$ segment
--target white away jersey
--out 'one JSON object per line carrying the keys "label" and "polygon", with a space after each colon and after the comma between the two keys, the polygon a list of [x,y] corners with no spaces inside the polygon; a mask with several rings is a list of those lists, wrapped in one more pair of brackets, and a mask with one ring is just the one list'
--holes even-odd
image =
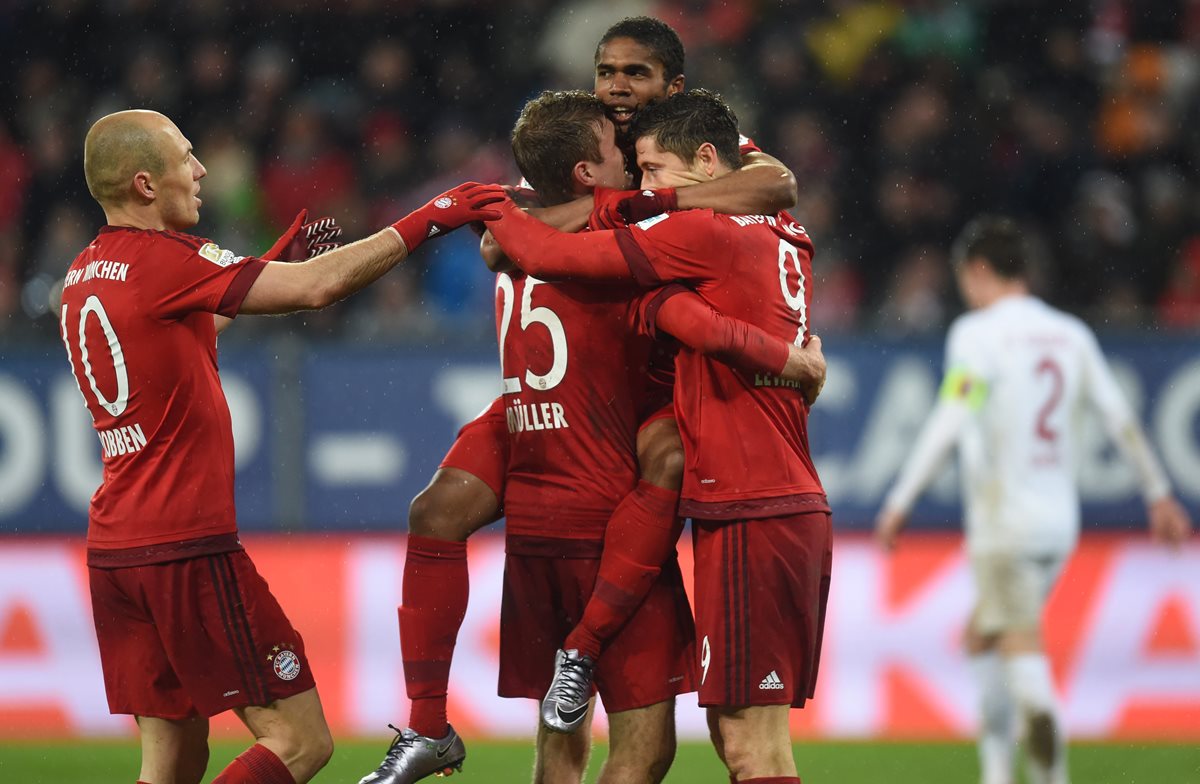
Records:
{"label": "white away jersey", "polygon": [[[1066,552],[1076,544],[1079,527],[1079,500],[1076,486],[1077,450],[1083,415],[1089,403],[1097,408],[1107,431],[1138,467],[1147,501],[1168,494],[1169,486],[1104,359],[1092,331],[1078,319],[1053,308],[1033,296],[1012,296],[956,319],[947,338],[946,373],[937,410],[925,431],[957,432],[968,548],[972,551]],[[936,469],[937,450],[922,442],[938,441],[935,433],[925,432],[888,504],[906,510]]]}

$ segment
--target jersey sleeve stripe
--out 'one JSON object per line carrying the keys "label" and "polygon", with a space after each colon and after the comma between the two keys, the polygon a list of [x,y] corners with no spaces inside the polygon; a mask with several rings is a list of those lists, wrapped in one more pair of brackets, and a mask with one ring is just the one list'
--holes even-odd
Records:
{"label": "jersey sleeve stripe", "polygon": [[659,333],[656,325],[659,309],[673,296],[691,291],[685,285],[675,283],[667,285],[652,293],[651,297],[644,310],[644,327],[652,337],[659,338]]}
{"label": "jersey sleeve stripe", "polygon": [[619,229],[614,232],[617,243],[637,283],[643,287],[653,287],[658,285],[662,282],[645,251],[640,247],[629,229]]}
{"label": "jersey sleeve stripe", "polygon": [[239,272],[227,288],[217,308],[217,314],[231,318],[236,317],[242,303],[250,288],[268,264],[263,260],[251,258],[246,261]]}

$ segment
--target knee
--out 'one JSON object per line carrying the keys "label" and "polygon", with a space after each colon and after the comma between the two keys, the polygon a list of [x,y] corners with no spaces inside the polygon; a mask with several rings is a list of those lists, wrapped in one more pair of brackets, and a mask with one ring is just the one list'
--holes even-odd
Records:
{"label": "knee", "polygon": [[206,772],[209,763],[210,751],[206,740],[189,746],[179,763],[176,773],[177,781],[181,784],[200,784]]}
{"label": "knee", "polygon": [[298,781],[308,781],[330,761],[334,750],[334,743],[327,726],[316,728],[307,728],[303,731],[296,731],[282,739],[285,747],[281,757],[292,771]]}
{"label": "knee", "polygon": [[322,731],[315,733],[304,741],[304,757],[309,761],[314,774],[325,766],[331,760],[334,750],[334,744],[331,734],[326,726]]}
{"label": "knee", "polygon": [[785,750],[764,739],[726,733],[721,742],[722,757],[730,774],[736,779],[760,777],[767,774],[780,775],[777,771],[786,770],[791,760],[791,749],[789,744]]}
{"label": "knee", "polygon": [[664,742],[655,747],[642,747],[631,753],[622,753],[617,749],[613,749],[605,764],[605,771],[600,780],[607,782],[646,782],[650,784],[658,784],[663,781],[673,762],[676,750],[673,738],[668,742]]}
{"label": "knee", "polygon": [[681,487],[685,463],[682,444],[676,440],[665,442],[652,443],[638,453],[642,479],[659,487],[670,489],[677,489]]}
{"label": "knee", "polygon": [[412,500],[409,510],[409,532],[415,535],[437,539],[453,540],[452,522],[445,513],[446,505],[439,491],[432,486],[422,491]]}

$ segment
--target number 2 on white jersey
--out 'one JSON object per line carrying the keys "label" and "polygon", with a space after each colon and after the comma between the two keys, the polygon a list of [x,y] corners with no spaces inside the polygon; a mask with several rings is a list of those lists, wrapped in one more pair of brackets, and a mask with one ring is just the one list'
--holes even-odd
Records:
{"label": "number 2 on white jersey", "polygon": [[[552,309],[542,306],[532,308],[532,293],[535,286],[544,282],[531,277],[526,277],[521,304],[520,327],[523,331],[533,324],[541,324],[546,327],[550,334],[553,358],[550,369],[543,375],[537,375],[527,368],[524,375],[525,384],[540,391],[552,389],[562,381],[567,370],[568,354],[566,334],[560,318]],[[499,274],[496,285],[502,296],[503,308],[501,318],[499,346],[504,393],[519,393],[522,389],[520,377],[503,375],[508,371],[504,366],[504,348],[514,308],[515,293],[511,278],[506,274]]]}
{"label": "number 2 on white jersey", "polygon": [[[102,303],[96,295],[89,295],[80,311],[77,333],[81,364],[97,403],[114,417],[119,417],[127,408],[129,396],[129,380],[122,347]],[[89,314],[95,314],[106,340],[113,362],[117,387],[115,400],[108,400],[99,389],[93,373],[86,337],[86,325]],[[69,361],[71,361],[71,343],[68,324],[68,306],[64,303],[61,310],[61,330]],[[76,380],[86,403],[89,399],[77,376]]]}
{"label": "number 2 on white jersey", "polygon": [[[806,282],[802,269],[797,248],[785,240],[780,238],[778,261],[780,285],[785,302],[791,309],[799,314],[799,323],[797,336],[794,342],[797,346],[802,346],[807,328],[807,317],[805,297],[806,293]],[[790,273],[794,270],[796,277],[796,287],[794,292],[788,280]]]}
{"label": "number 2 on white jersey", "polygon": [[1063,394],[1064,378],[1062,368],[1054,358],[1047,356],[1042,359],[1035,368],[1035,375],[1039,377],[1047,374],[1050,379],[1050,394],[1039,409],[1035,431],[1038,438],[1051,444],[1057,441],[1059,433],[1051,424],[1050,420],[1062,399]]}

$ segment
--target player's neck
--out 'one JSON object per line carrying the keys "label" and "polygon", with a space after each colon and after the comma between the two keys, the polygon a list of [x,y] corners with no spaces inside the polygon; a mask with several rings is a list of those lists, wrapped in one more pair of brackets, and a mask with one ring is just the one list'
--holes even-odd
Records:
{"label": "player's neck", "polygon": [[1024,281],[1016,280],[1009,281],[999,280],[990,290],[981,307],[989,307],[1005,300],[1028,296],[1029,292],[1028,286]]}
{"label": "player's neck", "polygon": [[169,229],[157,211],[144,208],[137,205],[119,205],[105,208],[106,221],[108,225],[141,229],[157,230],[161,231]]}

